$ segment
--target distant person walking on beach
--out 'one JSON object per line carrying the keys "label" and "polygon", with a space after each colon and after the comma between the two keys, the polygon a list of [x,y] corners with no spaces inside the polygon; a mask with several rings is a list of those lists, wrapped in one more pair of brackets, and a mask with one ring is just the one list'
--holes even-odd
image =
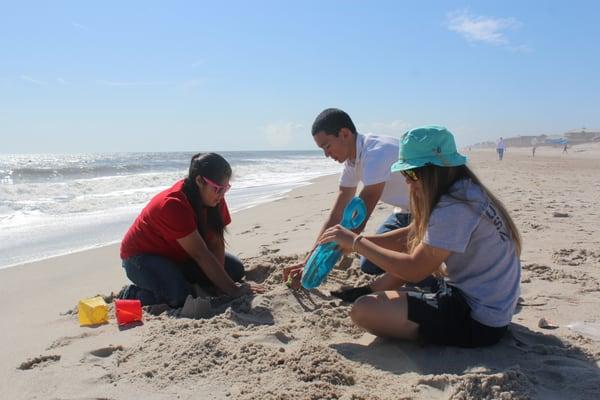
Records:
{"label": "distant person walking on beach", "polygon": [[498,156],[499,160],[502,161],[505,150],[505,145],[504,141],[502,137],[500,137],[500,138],[497,142],[496,149]]}
{"label": "distant person walking on beach", "polygon": [[531,142],[532,146],[532,157],[535,157],[536,150],[537,144],[537,139],[533,138]]}
{"label": "distant person walking on beach", "polygon": [[194,293],[193,284],[207,287],[214,287],[221,292],[235,297],[249,291],[263,291],[261,286],[240,283],[245,273],[243,264],[234,256],[225,252],[224,239],[224,229],[232,220],[224,197],[230,186],[229,182],[232,172],[230,165],[224,158],[215,153],[200,153],[193,156],[190,163],[188,176],[155,196],[142,211],[126,234],[121,244],[120,253],[127,276],[133,283],[122,294],[122,298],[139,299],[143,305],[166,304],[172,307],[183,306],[187,296]]}
{"label": "distant person walking on beach", "polygon": [[563,152],[562,153],[564,154],[568,154],[567,147],[568,149],[568,143],[565,143],[563,148]]}
{"label": "distant person walking on beach", "polygon": [[[443,127],[431,125],[410,130],[402,136],[398,162],[392,166],[392,171],[403,173],[410,188],[410,201],[413,220],[410,226],[379,235],[362,236],[337,225],[325,230],[318,243],[334,242],[345,251],[353,251],[372,260],[387,272],[369,285],[337,292],[338,296],[349,302],[356,301],[350,312],[351,319],[361,327],[377,336],[414,340],[418,338],[437,344],[470,347],[491,345],[498,342],[507,331],[519,298],[521,268],[519,258],[521,244],[518,230],[502,203],[483,185],[466,164],[466,158],[457,152],[453,135]],[[428,284],[424,291],[416,289],[425,278],[442,275],[446,277],[437,279],[437,285]]]}
{"label": "distant person walking on beach", "polygon": [[[344,208],[355,195],[359,182],[364,186],[358,195],[364,200],[367,210],[366,222],[379,201],[395,206],[394,211],[378,229],[378,234],[407,226],[410,222],[408,188],[401,174],[391,172],[390,167],[397,160],[398,150],[398,139],[393,137],[379,136],[369,134],[365,135],[358,133],[353,122],[347,113],[338,109],[330,108],[321,112],[316,118],[312,126],[312,136],[318,147],[322,149],[325,155],[344,165],[339,184],[338,194],[327,219],[317,236],[317,239],[328,228],[340,222]],[[302,262],[284,268],[283,275],[285,281],[292,277],[292,287],[299,288],[303,267],[315,248],[316,244]],[[380,274],[385,272],[365,257],[361,261],[361,269],[368,274]],[[361,232],[364,225],[356,231]]]}

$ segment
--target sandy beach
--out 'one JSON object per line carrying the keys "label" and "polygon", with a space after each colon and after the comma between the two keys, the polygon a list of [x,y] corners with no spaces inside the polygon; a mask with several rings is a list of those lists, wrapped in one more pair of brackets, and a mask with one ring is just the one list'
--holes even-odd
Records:
{"label": "sandy beach", "polygon": [[[359,272],[357,259],[346,269],[335,269],[326,283],[314,291],[292,291],[281,282],[281,269],[308,251],[334,199],[338,176],[319,178],[313,184],[291,191],[285,198],[235,213],[227,237],[229,251],[242,258],[248,269],[248,279],[267,285],[267,293],[214,304],[211,315],[200,319],[178,318],[167,312],[155,315],[145,312],[143,325],[119,329],[111,306],[109,323],[96,327],[79,327],[75,308],[79,299],[118,291],[127,281],[118,257],[118,246],[113,245],[0,270],[2,326],[0,333],[0,399],[13,399],[339,399],[600,399],[600,179],[600,144],[573,146],[564,155],[561,148],[539,147],[533,159],[529,148],[508,148],[503,161],[497,161],[494,150],[467,151],[471,167],[507,206],[523,236],[521,299],[509,333],[498,345],[482,349],[447,348],[379,339],[354,326],[348,316],[350,306],[330,296],[330,289],[368,282],[369,277]],[[391,211],[391,206],[378,205],[365,231],[372,233]]]}

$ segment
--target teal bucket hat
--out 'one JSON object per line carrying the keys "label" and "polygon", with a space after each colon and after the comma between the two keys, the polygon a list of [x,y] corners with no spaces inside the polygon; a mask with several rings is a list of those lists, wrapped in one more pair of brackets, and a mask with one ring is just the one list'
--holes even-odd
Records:
{"label": "teal bucket hat", "polygon": [[409,130],[401,137],[399,147],[399,160],[391,165],[391,172],[397,172],[417,168],[429,164],[445,167],[449,167],[465,165],[467,161],[466,157],[458,153],[452,133],[443,126],[435,125],[426,125]]}

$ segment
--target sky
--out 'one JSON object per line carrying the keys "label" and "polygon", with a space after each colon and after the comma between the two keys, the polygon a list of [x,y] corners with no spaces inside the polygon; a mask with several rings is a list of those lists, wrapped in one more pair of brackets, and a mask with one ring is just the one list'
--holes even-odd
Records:
{"label": "sky", "polygon": [[360,132],[399,136],[407,129],[427,123],[443,124],[453,131],[460,146],[517,135],[561,134],[570,129],[600,128],[600,2],[592,1],[290,1],[169,1],[37,2],[0,0],[0,153],[67,153],[90,152],[317,149],[309,130],[316,115],[327,107],[341,108],[350,114]]}

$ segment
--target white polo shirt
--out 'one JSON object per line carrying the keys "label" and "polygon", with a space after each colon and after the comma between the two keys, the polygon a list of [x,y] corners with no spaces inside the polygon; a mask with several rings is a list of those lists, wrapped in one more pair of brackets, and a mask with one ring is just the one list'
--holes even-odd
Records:
{"label": "white polo shirt", "polygon": [[399,140],[393,137],[365,134],[357,134],[356,143],[356,160],[346,160],[339,182],[340,187],[357,187],[360,181],[365,186],[386,182],[380,201],[397,207],[395,212],[409,212],[409,189],[402,174],[398,172],[392,173],[390,169],[392,164],[398,160],[399,146]]}

